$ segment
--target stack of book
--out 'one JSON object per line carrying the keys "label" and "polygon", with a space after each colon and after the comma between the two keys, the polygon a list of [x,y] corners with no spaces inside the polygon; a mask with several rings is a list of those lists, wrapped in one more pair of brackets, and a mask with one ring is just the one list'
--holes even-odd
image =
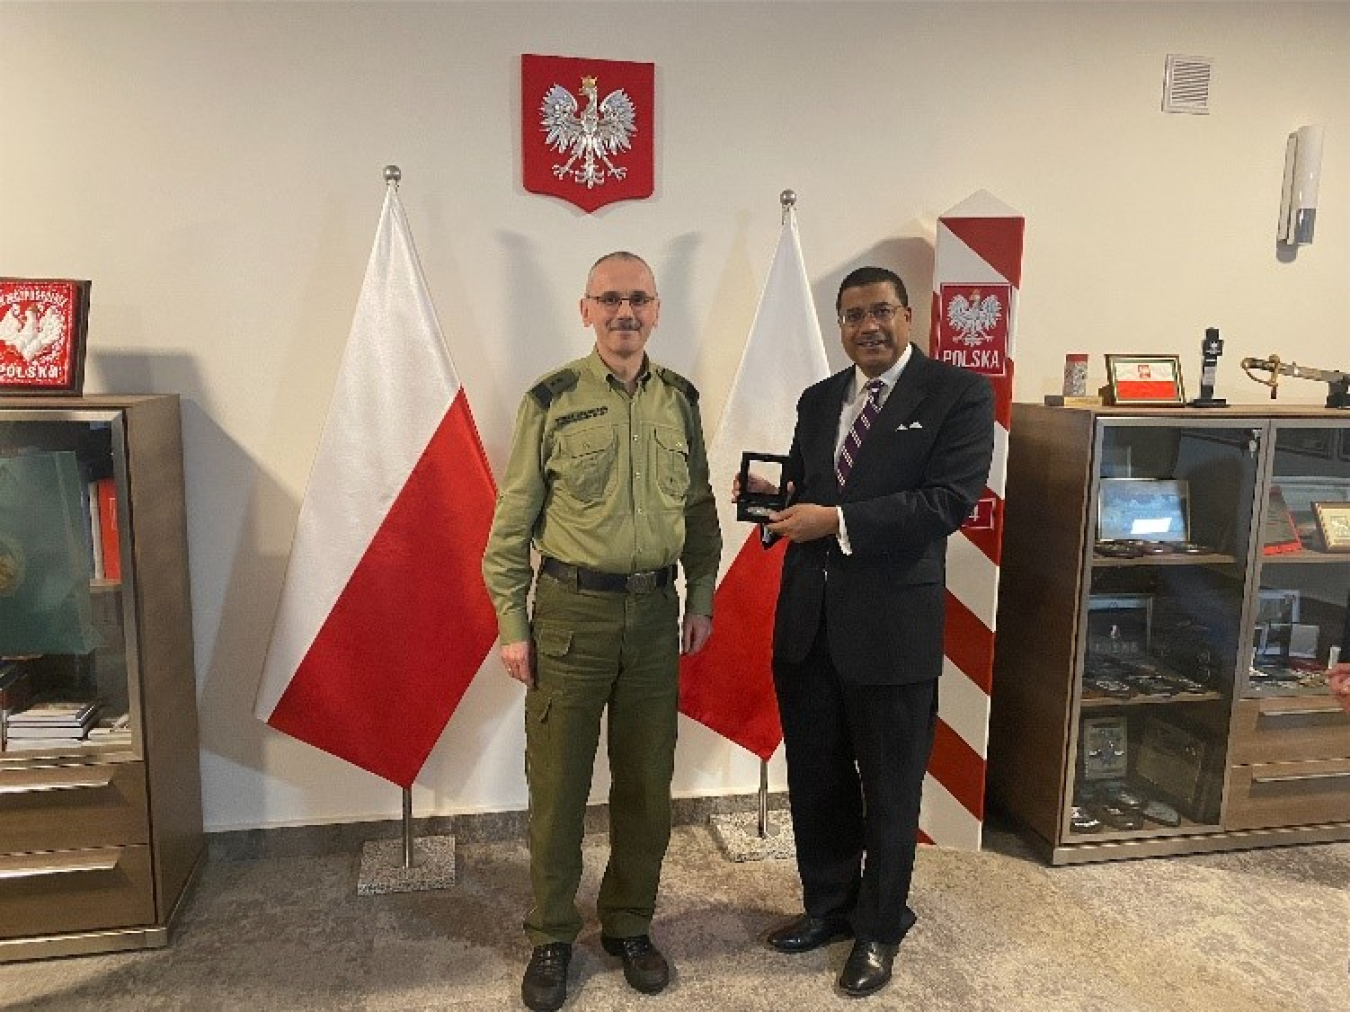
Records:
{"label": "stack of book", "polygon": [[28,673],[22,662],[11,660],[0,660],[0,714],[5,716],[26,706],[29,698],[29,684]]}
{"label": "stack of book", "polygon": [[84,740],[96,717],[99,707],[98,701],[82,701],[48,698],[35,701],[25,708],[8,715],[6,722],[6,749],[12,751],[67,747],[74,742]]}
{"label": "stack of book", "polygon": [[89,730],[87,739],[91,744],[108,745],[130,745],[132,740],[129,714],[122,714],[118,716],[100,717]]}
{"label": "stack of book", "polygon": [[0,750],[4,749],[7,736],[8,719],[11,714],[26,707],[30,697],[28,672],[20,662],[11,660],[0,660]]}

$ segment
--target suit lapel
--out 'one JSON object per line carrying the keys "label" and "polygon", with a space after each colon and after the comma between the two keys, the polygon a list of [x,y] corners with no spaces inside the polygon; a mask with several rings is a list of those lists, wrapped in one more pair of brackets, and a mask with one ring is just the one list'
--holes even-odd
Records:
{"label": "suit lapel", "polygon": [[830,475],[829,487],[837,490],[837,483],[833,479],[835,464],[835,445],[842,406],[851,380],[852,370],[852,366],[831,377],[817,402],[815,415],[807,429],[813,435],[811,446],[803,448],[803,455],[811,460],[820,473]]}

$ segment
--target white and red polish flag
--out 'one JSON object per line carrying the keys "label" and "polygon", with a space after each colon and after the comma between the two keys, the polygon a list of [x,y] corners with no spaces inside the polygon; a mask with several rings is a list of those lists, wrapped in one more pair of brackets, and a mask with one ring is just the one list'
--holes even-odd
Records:
{"label": "white and red polish flag", "polygon": [[481,580],[480,566],[497,492],[467,401],[447,349],[397,191],[390,185],[305,496],[255,706],[257,716],[271,726],[405,788],[410,787],[496,638],[496,618]]}
{"label": "white and red polish flag", "polygon": [[728,494],[733,477],[739,472],[743,451],[786,455],[795,429],[797,400],[805,388],[829,375],[828,364],[793,213],[789,210],[724,412],[708,451],[710,472],[715,489],[724,544],[715,598],[715,633],[704,650],[681,659],[680,711],[767,761],[781,743],[782,733],[771,673],[773,623],[786,540],[764,550],[757,525],[736,521],[736,508]]}

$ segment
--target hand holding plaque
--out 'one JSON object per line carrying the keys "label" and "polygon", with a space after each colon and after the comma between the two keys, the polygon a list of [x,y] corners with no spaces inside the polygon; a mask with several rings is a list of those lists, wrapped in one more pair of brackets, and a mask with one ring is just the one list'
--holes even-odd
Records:
{"label": "hand holding plaque", "polygon": [[[781,472],[790,459],[785,456],[748,452],[743,452],[737,487],[737,520],[758,523],[767,522],[771,513],[780,511],[787,506],[790,492]],[[778,478],[777,482],[749,473],[752,462],[778,465]]]}

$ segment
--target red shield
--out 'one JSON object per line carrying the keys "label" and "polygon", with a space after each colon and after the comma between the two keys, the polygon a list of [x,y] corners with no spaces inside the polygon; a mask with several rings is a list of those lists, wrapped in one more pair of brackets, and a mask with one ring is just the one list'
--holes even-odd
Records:
{"label": "red shield", "polygon": [[1011,285],[1004,283],[981,284],[941,284],[938,298],[935,358],[989,376],[1006,376],[1009,330]]}
{"label": "red shield", "polygon": [[522,58],[522,155],[523,185],[527,191],[563,198],[589,213],[611,202],[649,197],[654,190],[654,64],[525,54]]}

